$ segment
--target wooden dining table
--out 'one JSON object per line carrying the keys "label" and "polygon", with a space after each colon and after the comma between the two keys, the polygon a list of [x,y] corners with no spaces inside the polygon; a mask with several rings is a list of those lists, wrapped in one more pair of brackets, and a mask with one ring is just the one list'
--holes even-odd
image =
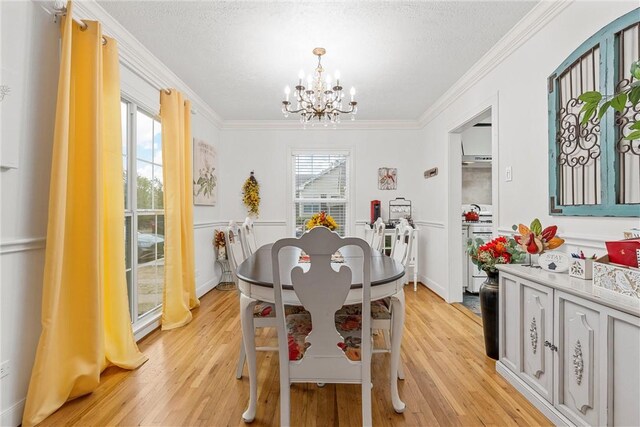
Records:
{"label": "wooden dining table", "polygon": [[[250,386],[249,404],[243,415],[244,422],[251,422],[255,417],[257,402],[257,382],[255,336],[253,310],[257,300],[275,303],[273,284],[271,243],[261,247],[238,266],[236,271],[240,293],[240,313]],[[399,413],[404,412],[405,406],[398,393],[398,368],[400,360],[400,351],[405,315],[405,301],[402,278],[405,274],[404,266],[392,258],[376,251],[371,251],[371,301],[390,297],[392,316],[390,372],[390,388],[391,400],[395,411]],[[351,289],[345,301],[345,305],[362,303],[362,276],[363,254],[357,247],[345,246],[339,250],[343,258],[343,262],[334,264],[338,267],[344,264],[352,270],[352,282]],[[300,249],[291,247],[280,250],[280,275],[283,285],[283,304],[288,305],[302,305],[290,283],[290,272],[296,265],[308,270],[310,263],[300,263]]]}

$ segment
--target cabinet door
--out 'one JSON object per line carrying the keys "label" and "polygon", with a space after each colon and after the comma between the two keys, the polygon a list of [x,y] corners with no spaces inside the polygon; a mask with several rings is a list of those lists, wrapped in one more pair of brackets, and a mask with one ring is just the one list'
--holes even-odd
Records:
{"label": "cabinet door", "polygon": [[578,425],[600,425],[600,413],[601,409],[600,398],[600,365],[601,359],[599,351],[601,343],[600,328],[601,321],[598,306],[590,302],[574,296],[560,292],[556,292],[556,320],[555,343],[557,347],[557,372],[556,407],[566,416]]}
{"label": "cabinet door", "polygon": [[538,393],[548,401],[553,403],[553,352],[545,345],[545,341],[552,342],[553,328],[553,289],[535,283],[523,280],[520,285],[520,304],[522,316],[522,323],[520,329],[520,339],[519,344],[521,352],[521,367],[519,375],[526,382]]}
{"label": "cabinet door", "polygon": [[607,338],[608,361],[607,365],[608,393],[607,399],[608,415],[607,424],[614,426],[640,426],[640,407],[638,403],[640,398],[640,321],[637,317],[611,310],[607,320],[608,331]]}
{"label": "cabinet door", "polygon": [[520,308],[519,301],[519,284],[516,277],[503,272],[500,273],[499,300],[499,359],[506,367],[515,373],[519,373],[519,351],[518,347],[519,337],[519,312]]}

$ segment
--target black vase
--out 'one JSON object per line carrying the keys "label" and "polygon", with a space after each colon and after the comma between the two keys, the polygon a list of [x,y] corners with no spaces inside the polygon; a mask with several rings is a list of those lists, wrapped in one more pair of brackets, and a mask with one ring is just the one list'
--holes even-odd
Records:
{"label": "black vase", "polygon": [[499,298],[498,291],[499,287],[498,272],[487,271],[487,278],[480,288],[479,294],[483,324],[485,347],[485,351],[487,356],[498,361],[499,355],[499,328],[498,324],[499,316],[498,308]]}

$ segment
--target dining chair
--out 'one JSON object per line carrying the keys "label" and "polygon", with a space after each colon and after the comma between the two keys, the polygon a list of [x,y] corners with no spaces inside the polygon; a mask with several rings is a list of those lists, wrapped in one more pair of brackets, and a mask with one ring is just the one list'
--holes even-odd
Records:
{"label": "dining chair", "polygon": [[400,263],[406,268],[408,263],[411,258],[411,253],[413,245],[413,241],[415,236],[414,232],[415,232],[414,228],[409,224],[407,220],[402,218],[396,227],[393,238],[391,252],[390,256]]}
{"label": "dining chair", "polygon": [[385,232],[386,226],[383,220],[379,217],[373,224],[372,235],[370,243],[371,248],[379,252],[382,252],[384,248],[385,236]]}
{"label": "dining chair", "polygon": [[[359,238],[344,238],[324,227],[316,227],[299,238],[289,238],[278,240],[272,247],[272,265],[279,348],[280,384],[280,423],[284,426],[290,426],[290,383],[361,383],[363,425],[372,426],[371,401],[371,313],[367,309],[360,316],[350,315],[338,316],[335,312],[343,306],[350,290],[353,275],[362,278],[362,303],[366,306],[370,305],[371,282],[370,278],[371,248],[367,242]],[[336,272],[331,265],[331,255],[344,246],[360,247],[363,255],[362,271],[353,271],[343,265]],[[285,247],[299,248],[310,255],[310,264],[306,269],[299,265],[281,275],[280,252]],[[283,302],[283,284],[290,283],[297,297],[309,313],[287,315]]]}
{"label": "dining chair", "polygon": [[244,222],[241,227],[242,229],[242,234],[244,242],[246,249],[245,256],[247,257],[255,253],[258,247],[254,229],[254,225],[253,221],[250,217],[246,217]]}
{"label": "dining chair", "polygon": [[[246,258],[242,243],[242,236],[243,228],[239,227],[234,221],[230,221],[229,226],[224,230],[227,254],[234,279],[239,290],[241,285],[236,274],[237,268]],[[258,328],[271,327],[276,327],[275,308],[273,304],[267,303],[256,299],[253,309],[254,327]],[[241,342],[239,357],[236,372],[236,378],[241,380],[246,357],[243,338]],[[279,347],[256,347],[256,351],[277,351]]]}

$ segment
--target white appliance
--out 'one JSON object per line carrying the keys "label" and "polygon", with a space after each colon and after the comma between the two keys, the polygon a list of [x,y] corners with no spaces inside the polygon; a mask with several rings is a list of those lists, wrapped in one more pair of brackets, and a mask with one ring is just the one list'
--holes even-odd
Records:
{"label": "white appliance", "polygon": [[[474,240],[479,238],[485,241],[491,240],[493,234],[491,205],[462,205],[462,213],[469,211],[473,208],[479,212],[479,221],[465,221],[462,215],[463,239],[463,245],[465,252],[465,258],[466,262],[463,263],[463,286],[467,292],[475,293],[479,292],[480,286],[486,279],[486,273],[478,268],[471,260],[471,259],[466,253],[466,243],[469,238]],[[464,238],[465,232],[465,227],[467,230],[467,238]]]}

